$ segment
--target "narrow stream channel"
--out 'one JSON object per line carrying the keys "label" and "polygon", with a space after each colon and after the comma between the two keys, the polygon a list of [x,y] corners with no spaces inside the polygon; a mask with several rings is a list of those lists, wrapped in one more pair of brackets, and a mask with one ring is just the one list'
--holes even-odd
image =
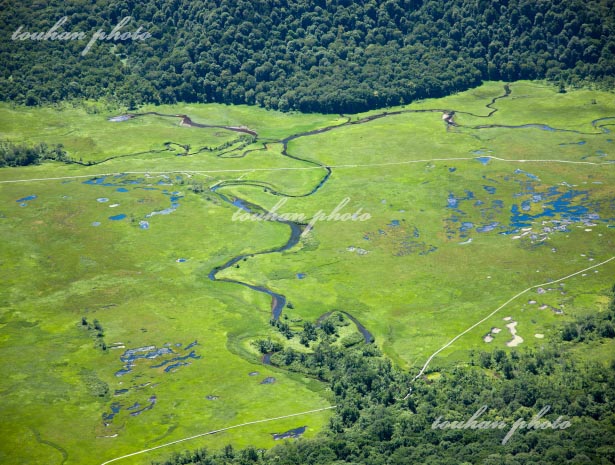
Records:
{"label": "narrow stream channel", "polygon": [[[232,206],[240,208],[251,214],[265,214],[269,213],[263,208],[239,198],[232,199],[218,191],[223,188],[238,185],[257,187],[273,195],[298,198],[312,195],[319,191],[330,178],[332,171],[330,167],[319,162],[294,156],[287,151],[290,142],[299,138],[318,135],[350,125],[364,124],[385,117],[411,113],[443,113],[447,131],[452,127],[466,127],[470,129],[483,129],[496,128],[519,129],[535,128],[549,131],[568,132],[587,135],[603,134],[611,131],[604,126],[614,125],[615,117],[604,117],[592,121],[592,126],[601,132],[589,133],[567,129],[554,128],[545,124],[533,123],[514,126],[494,124],[471,126],[465,126],[453,120],[455,114],[484,118],[489,118],[499,110],[493,106],[497,100],[509,97],[511,93],[510,85],[506,84],[502,95],[494,97],[485,107],[491,111],[486,115],[478,115],[473,113],[448,109],[440,109],[400,110],[380,113],[354,120],[346,116],[346,121],[340,124],[295,134],[274,142],[282,144],[283,148],[281,154],[286,157],[320,167],[324,170],[324,174],[318,183],[307,192],[300,194],[289,194],[278,191],[266,182],[234,180],[222,181],[211,189],[221,200]],[[235,256],[223,264],[215,267],[209,272],[208,277],[213,281],[237,284],[271,296],[271,316],[274,321],[279,319],[286,304],[286,297],[271,290],[266,287],[228,278],[217,278],[218,274],[247,258],[266,254],[283,252],[296,246],[306,225],[280,219],[272,218],[267,220],[284,224],[290,228],[290,236],[287,242],[279,247],[262,251]],[[245,127],[200,124],[193,122],[189,116],[181,114],[163,114],[156,112],[148,112],[139,114],[128,114],[113,118],[112,121],[123,121],[137,117],[152,115],[175,118],[181,118],[181,124],[188,127],[205,128],[218,128],[246,134],[258,138],[257,132]],[[368,343],[374,336],[351,315],[344,312],[355,324]],[[255,151],[263,149],[254,149],[245,153]]]}

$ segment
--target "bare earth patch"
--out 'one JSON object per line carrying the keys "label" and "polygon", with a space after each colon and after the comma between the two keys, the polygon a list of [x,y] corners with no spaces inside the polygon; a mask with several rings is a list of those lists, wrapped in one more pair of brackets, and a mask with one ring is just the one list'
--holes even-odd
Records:
{"label": "bare earth patch", "polygon": [[518,322],[514,321],[513,321],[506,325],[510,332],[513,337],[513,339],[505,344],[509,347],[515,347],[522,343],[523,342],[523,338],[517,335],[516,330],[516,326]]}

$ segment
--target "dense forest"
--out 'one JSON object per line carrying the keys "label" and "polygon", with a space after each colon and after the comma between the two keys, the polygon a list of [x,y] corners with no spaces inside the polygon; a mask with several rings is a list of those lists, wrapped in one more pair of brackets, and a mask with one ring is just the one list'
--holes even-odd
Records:
{"label": "dense forest", "polygon": [[[479,85],[484,80],[510,80],[545,78],[564,85],[597,82],[612,86],[615,74],[615,2],[611,0],[318,0],[309,2],[296,0],[158,0],[154,2],[63,0],[20,2],[0,0],[3,23],[0,44],[0,100],[32,105],[75,99],[107,99],[130,107],[144,103],[204,102],[247,103],[274,109],[328,112],[352,112],[407,103],[424,97],[439,97]],[[86,55],[81,53],[97,30],[108,33],[127,16],[133,18],[120,32],[142,31],[153,36],[142,40],[97,40]],[[22,33],[46,32],[64,16],[68,18],[57,32],[84,33],[81,40],[32,40]]]}
{"label": "dense forest", "polygon": [[52,160],[66,162],[71,161],[61,143],[50,147],[45,142],[30,146],[25,144],[18,144],[8,141],[0,140],[0,167],[11,167],[24,166],[36,164],[40,164],[44,160]]}
{"label": "dense forest", "polygon": [[[580,318],[570,323],[559,339],[548,341],[538,349],[484,352],[474,354],[468,364],[444,369],[411,383],[410,376],[381,355],[375,344],[336,346],[329,343],[333,332],[317,329],[311,352],[305,357],[294,357],[292,363],[284,363],[285,356],[277,358],[285,368],[314,374],[328,382],[337,406],[326,430],[314,439],[288,440],[268,451],[259,451],[253,448],[234,450],[230,445],[218,453],[201,450],[174,455],[163,465],[274,465],[342,465],[450,464],[515,465],[546,464],[615,464],[615,361],[609,365],[575,360],[574,351],[588,349],[587,344],[608,344],[615,335],[611,330],[615,317],[615,286],[609,307],[590,317]],[[476,421],[499,421],[507,425],[502,429],[458,429],[433,427],[446,421],[467,421],[484,406],[489,407]],[[503,440],[517,421],[528,422],[548,405],[548,410],[535,426],[519,426],[504,445]],[[564,428],[536,427],[547,420],[554,425],[559,417],[571,424]],[[569,335],[573,327],[578,338],[573,343]],[[298,425],[309,424],[309,417],[298,420]],[[288,354],[287,348],[277,354]],[[411,385],[414,391],[406,397]]]}

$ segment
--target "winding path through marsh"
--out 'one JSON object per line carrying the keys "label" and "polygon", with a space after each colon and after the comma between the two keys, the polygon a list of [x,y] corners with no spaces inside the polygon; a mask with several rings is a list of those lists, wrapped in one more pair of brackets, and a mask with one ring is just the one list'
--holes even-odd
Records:
{"label": "winding path through marsh", "polygon": [[[457,335],[444,345],[433,353],[429,357],[417,375],[412,379],[411,383],[413,383],[422,376],[434,358],[440,353],[449,347],[460,338],[486,321],[516,299],[531,290],[541,287],[561,282],[595,268],[605,265],[615,259],[615,255],[608,259],[594,265],[575,272],[556,280],[530,286],[515,295],[502,304],[486,316],[468,328]],[[402,399],[405,400],[411,395],[412,390],[410,387],[410,392]]]}

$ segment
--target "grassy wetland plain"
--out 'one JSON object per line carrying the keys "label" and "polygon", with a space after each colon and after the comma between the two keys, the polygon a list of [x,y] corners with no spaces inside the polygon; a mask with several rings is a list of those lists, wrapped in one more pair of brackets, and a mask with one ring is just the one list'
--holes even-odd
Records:
{"label": "grassy wetland plain", "polygon": [[[252,107],[211,104],[143,107],[123,121],[108,121],[122,114],[96,107],[25,108],[1,104],[0,138],[17,143],[61,144],[75,163],[45,162],[36,166],[0,169],[0,358],[3,372],[0,462],[8,464],[96,464],[220,428],[332,406],[333,397],[323,382],[264,363],[252,342],[266,339],[306,351],[296,334],[288,338],[270,324],[273,304],[283,303],[279,317],[295,333],[327,312],[345,311],[367,328],[385,355],[412,374],[417,374],[434,353],[464,333],[432,359],[424,372],[433,376],[442,367],[469,363],[475,351],[535,347],[559,336],[565,321],[604,308],[615,273],[615,119],[615,96],[611,93],[580,89],[561,93],[545,83],[524,81],[511,83],[493,82],[459,94],[356,115],[280,113]],[[248,425],[116,461],[123,464],[146,464],[188,447],[254,446],[267,449],[276,443],[272,435],[306,425],[305,437],[314,436],[327,422],[331,411],[325,410],[301,416]],[[321,211],[326,218],[294,240],[289,223],[241,219],[245,208],[305,215],[306,223]],[[581,356],[608,364],[614,357],[612,339]],[[351,325],[344,334],[350,338],[357,328]]]}

